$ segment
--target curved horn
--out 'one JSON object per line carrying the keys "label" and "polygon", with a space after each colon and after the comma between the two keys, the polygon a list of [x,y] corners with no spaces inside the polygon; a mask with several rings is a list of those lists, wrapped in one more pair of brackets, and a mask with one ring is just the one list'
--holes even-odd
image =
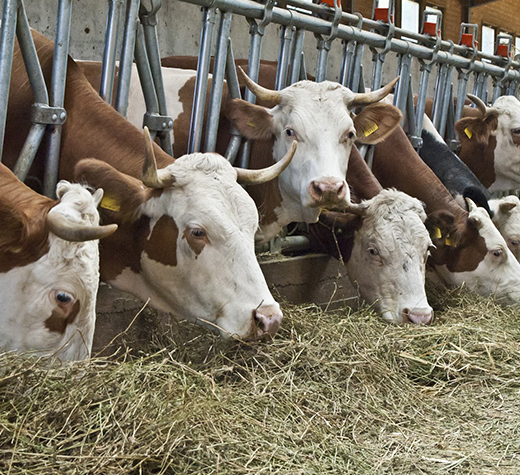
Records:
{"label": "curved horn", "polygon": [[466,197],[465,199],[467,207],[469,212],[475,211],[477,208],[477,206],[470,198]]}
{"label": "curved horn", "polygon": [[363,216],[365,215],[368,208],[368,205],[364,203],[360,203],[358,204],[354,203],[350,203],[345,206],[347,207],[343,208],[343,212],[351,213],[356,215]]}
{"label": "curved horn", "polygon": [[354,107],[362,105],[371,104],[379,101],[385,97],[390,94],[398,80],[399,80],[399,76],[398,76],[385,86],[377,90],[366,93],[356,93],[353,98],[349,101],[347,101],[347,106]]}
{"label": "curved horn", "polygon": [[254,82],[243,70],[239,65],[238,70],[242,78],[247,86],[256,97],[261,100],[268,102],[274,106],[280,103],[281,99],[281,95],[278,91],[274,91],[263,87]]}
{"label": "curved horn", "polygon": [[52,208],[47,215],[46,221],[49,229],[53,234],[62,239],[74,242],[81,242],[98,239],[101,239],[110,235],[116,231],[118,227],[117,224],[111,224],[103,226],[89,226],[73,223],[60,213],[56,212],[53,212]]}
{"label": "curved horn", "polygon": [[145,157],[144,157],[142,182],[148,187],[153,188],[165,188],[172,185],[175,181],[175,177],[169,172],[171,171],[165,169],[157,170],[157,166],[153,149],[153,144],[148,127],[144,126],[145,146]]}
{"label": "curved horn", "polygon": [[279,176],[287,167],[291,161],[297,149],[297,142],[293,141],[290,149],[284,157],[278,162],[270,167],[258,170],[254,170],[238,168],[234,167],[237,173],[237,182],[243,184],[259,184],[267,182]]}
{"label": "curved horn", "polygon": [[483,116],[485,116],[488,110],[487,106],[486,105],[478,96],[471,94],[468,93],[467,96],[476,106],[478,110],[482,113]]}

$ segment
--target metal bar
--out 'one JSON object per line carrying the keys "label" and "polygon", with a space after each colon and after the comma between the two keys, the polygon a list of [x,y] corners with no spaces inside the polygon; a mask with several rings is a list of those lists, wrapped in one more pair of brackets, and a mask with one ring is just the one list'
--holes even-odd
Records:
{"label": "metal bar", "polygon": [[[226,78],[230,97],[235,98],[241,98],[240,88],[232,48],[231,38],[228,43],[228,50],[226,60]],[[230,163],[234,164],[242,141],[241,136],[238,130],[235,126],[231,126],[231,137],[226,151],[225,156]]]}
{"label": "metal bar", "polygon": [[469,74],[459,69],[458,70],[459,74],[458,75],[457,103],[455,111],[455,115],[454,120],[455,123],[462,118],[464,105],[466,96],[467,87],[469,76]]}
{"label": "metal bar", "polygon": [[216,10],[212,8],[210,9],[204,8],[202,14],[202,27],[196,78],[189,137],[188,153],[199,152],[201,146],[205,108],[207,92],[207,87],[211,54],[211,45],[213,37],[213,33],[216,17]]}
{"label": "metal bar", "polygon": [[[65,92],[71,21],[72,5],[72,0],[60,0],[58,5],[57,22],[54,49],[53,69],[49,94],[50,102],[50,106],[54,107],[63,108]],[[55,191],[58,178],[62,125],[58,124],[49,126],[49,133],[48,152],[44,176],[43,191],[46,196],[51,197],[55,197]]]}
{"label": "metal bar", "polygon": [[26,178],[33,162],[38,149],[45,134],[46,128],[46,124],[33,124],[24,143],[19,157],[13,170],[13,172],[21,181],[25,181]]}
{"label": "metal bar", "polygon": [[353,68],[352,81],[349,87],[352,91],[356,93],[360,91],[360,83],[362,80],[362,60],[364,48],[364,43],[357,43],[356,45]]}
{"label": "metal bar", "polygon": [[204,151],[209,152],[214,152],[216,148],[219,121],[223,91],[227,56],[232,15],[227,12],[221,12],[218,35],[218,40],[214,63],[213,74],[208,111],[206,139],[205,140]]}
{"label": "metal bar", "polygon": [[105,32],[105,40],[103,54],[101,75],[100,77],[99,94],[104,100],[110,104],[112,103],[112,99],[114,86],[116,65],[116,57],[118,41],[118,36],[120,21],[123,5],[123,0],[108,0],[108,7],[107,20]]}
{"label": "metal bar", "polygon": [[139,0],[127,0],[127,8],[124,31],[124,40],[122,44],[121,55],[118,78],[117,90],[114,107],[124,117],[126,117],[128,105],[128,98],[129,94],[135,46],[135,42],[138,23],[138,18]]}
{"label": "metal bar", "polygon": [[425,109],[428,90],[428,86],[431,70],[432,65],[424,63],[421,66],[421,72],[418,95],[417,103],[415,113],[415,129],[412,135],[420,137],[422,129]]}
{"label": "metal bar", "polygon": [[330,49],[330,44],[322,38],[318,36],[317,46],[318,54],[317,58],[316,75],[316,82],[321,82],[326,80],[327,74],[327,67],[328,53]]}
{"label": "metal bar", "polygon": [[302,62],[303,56],[303,50],[305,34],[305,30],[301,29],[297,29],[294,36],[293,45],[292,59],[289,78],[288,85],[292,84],[300,80],[300,73]]}
{"label": "metal bar", "polygon": [[[141,28],[138,28],[137,30],[134,54],[136,65],[146,106],[146,112],[150,114],[159,114],[159,105],[153,79],[145,42],[144,34]],[[149,130],[155,134],[157,131]]]}
{"label": "metal bar", "polygon": [[411,62],[412,58],[409,54],[401,56],[400,67],[398,73],[400,79],[397,85],[397,92],[394,98],[394,103],[401,111],[404,115],[406,112],[406,104],[408,95],[408,91],[410,84],[410,78]]}
{"label": "metal bar", "polygon": [[446,124],[448,113],[448,108],[453,96],[453,86],[451,80],[453,70],[453,66],[448,66],[446,75],[445,86],[443,90],[443,94],[442,103],[440,109],[439,126],[438,130],[440,134],[443,138],[445,134]]}
{"label": "metal bar", "polygon": [[5,129],[11,72],[16,28],[17,22],[17,16],[18,0],[3,0],[2,21],[0,28],[0,162],[2,155],[5,134]]}
{"label": "metal bar", "polygon": [[280,43],[278,65],[275,86],[275,90],[280,90],[286,87],[287,81],[289,61],[292,48],[292,44],[294,36],[295,28],[291,26],[282,27],[280,38]]}

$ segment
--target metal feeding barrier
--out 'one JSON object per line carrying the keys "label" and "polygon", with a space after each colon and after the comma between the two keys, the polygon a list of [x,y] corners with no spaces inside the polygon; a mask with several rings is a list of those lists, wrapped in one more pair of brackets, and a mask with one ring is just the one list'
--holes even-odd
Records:
{"label": "metal feeding barrier", "polygon": [[[327,78],[329,53],[333,44],[341,43],[341,65],[337,75],[339,82],[356,92],[379,88],[382,84],[386,60],[390,53],[398,58],[394,76],[400,75],[393,101],[406,117],[412,144],[418,150],[422,144],[421,132],[431,73],[436,69],[432,111],[434,125],[453,150],[459,146],[453,124],[462,117],[464,101],[471,80],[474,94],[486,102],[491,81],[491,100],[505,94],[516,96],[520,82],[520,62],[512,57],[512,37],[502,34],[497,37],[494,55],[486,54],[478,50],[476,41],[478,25],[461,23],[459,44],[441,39],[442,12],[428,9],[422,13],[421,34],[401,29],[394,24],[395,0],[389,0],[387,8],[380,8],[374,0],[372,19],[342,11],[339,0],[329,0],[325,3],[311,3],[305,0],[267,0],[263,3],[246,0],[175,0],[200,6],[202,11],[200,42],[188,151],[215,151],[222,96],[225,80],[231,97],[240,97],[230,32],[233,17],[243,17],[249,30],[248,76],[258,82],[262,44],[268,25],[278,25],[280,32],[275,89],[281,89],[307,76],[304,42],[307,31],[315,36],[317,55],[314,80],[322,81]],[[125,117],[127,109],[132,63],[136,63],[144,94],[147,110],[142,120],[167,153],[172,154],[172,118],[168,115],[160,64],[160,53],[157,24],[160,19],[161,0],[109,0],[99,94]],[[23,0],[4,0],[0,33],[0,147],[4,140],[6,113],[15,31],[19,41],[36,99],[32,117],[33,125],[15,169],[20,178],[25,179],[46,129],[51,133],[44,187],[46,195],[53,195],[57,178],[61,126],[67,118],[63,103],[71,12],[71,0],[59,0],[53,76],[49,94],[45,86],[30,33]],[[233,130],[226,157],[238,166],[247,167],[251,143],[242,140],[237,131]],[[366,75],[363,66],[363,56],[367,45],[372,55],[372,72]],[[419,66],[418,89],[414,95],[412,76],[414,62]],[[207,91],[211,56],[214,60],[211,90]],[[253,104],[256,98],[247,88],[243,98]],[[361,147],[368,164],[371,159],[370,147]],[[121,22],[124,26],[122,40],[117,41]],[[116,97],[112,98],[117,69]],[[458,76],[455,96],[454,71]],[[204,109],[209,95],[208,112]],[[207,126],[203,136],[205,116]]]}

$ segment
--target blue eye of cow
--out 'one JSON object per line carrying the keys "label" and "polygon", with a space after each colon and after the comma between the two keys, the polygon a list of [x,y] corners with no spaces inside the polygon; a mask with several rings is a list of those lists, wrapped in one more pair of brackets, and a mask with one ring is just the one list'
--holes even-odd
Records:
{"label": "blue eye of cow", "polygon": [[56,292],[56,300],[60,302],[61,303],[68,303],[72,300],[72,296],[69,294],[65,292]]}

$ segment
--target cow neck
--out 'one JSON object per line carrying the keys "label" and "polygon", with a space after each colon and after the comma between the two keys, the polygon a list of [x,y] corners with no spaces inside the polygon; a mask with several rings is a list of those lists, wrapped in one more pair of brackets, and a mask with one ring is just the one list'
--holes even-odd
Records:
{"label": "cow neck", "polygon": [[488,144],[484,145],[476,140],[463,139],[464,146],[461,149],[459,153],[459,157],[468,167],[485,187],[488,188],[496,181],[496,176],[494,166],[494,160],[496,144],[496,136],[490,136]]}
{"label": "cow neck", "polygon": [[394,187],[424,202],[428,213],[438,210],[446,210],[461,218],[467,214],[456,202],[449,192],[432,170],[423,162],[410,143],[403,129],[399,127],[385,140],[375,147],[373,169],[374,174],[383,187]]}
{"label": "cow neck", "polygon": [[377,195],[383,188],[360,154],[356,146],[353,146],[351,152],[346,176],[346,180],[350,187],[354,196],[359,200],[365,200],[370,199]]}

